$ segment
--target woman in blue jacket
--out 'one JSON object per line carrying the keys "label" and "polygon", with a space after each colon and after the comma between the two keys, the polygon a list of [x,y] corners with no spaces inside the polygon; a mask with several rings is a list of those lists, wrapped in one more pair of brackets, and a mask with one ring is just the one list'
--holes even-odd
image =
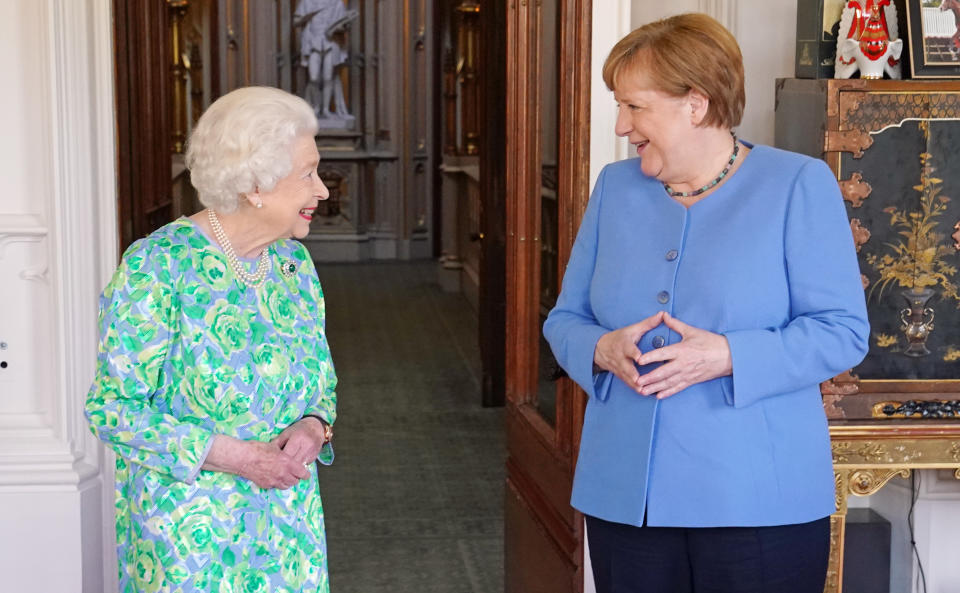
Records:
{"label": "woman in blue jacket", "polygon": [[585,514],[597,592],[821,592],[824,584],[829,546],[829,516],[834,510],[834,484],[827,426],[818,383],[858,364],[866,354],[869,329],[855,250],[837,182],[823,161],[739,140],[731,130],[740,123],[745,100],[742,56],[733,36],[709,16],[686,13],[637,28],[614,47],[602,72],[619,108],[616,131],[636,147],[638,158],[610,164],[600,174],[579,229],[556,305],[543,328],[558,362],[589,394],[571,504]]}

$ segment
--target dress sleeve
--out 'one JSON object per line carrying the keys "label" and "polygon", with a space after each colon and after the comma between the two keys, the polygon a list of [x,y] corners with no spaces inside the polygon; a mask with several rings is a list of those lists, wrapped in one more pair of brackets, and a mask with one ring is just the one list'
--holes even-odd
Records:
{"label": "dress sleeve", "polygon": [[736,407],[744,407],[764,398],[794,391],[815,385],[859,364],[868,350],[869,325],[857,258],[846,213],[836,180],[824,162],[815,159],[802,166],[793,184],[787,207],[784,235],[784,252],[790,302],[791,317],[786,326],[726,332],[732,358],[732,391],[726,402]]}
{"label": "dress sleeve", "polygon": [[[316,316],[315,320],[319,334],[318,347],[316,357],[319,362],[318,377],[319,388],[314,397],[307,405],[304,414],[315,415],[322,419],[329,425],[333,425],[337,417],[336,402],[337,404],[336,387],[338,381],[325,332],[325,300],[317,274],[311,258],[306,254],[305,262],[311,275],[310,282],[311,297],[316,304],[314,308]],[[323,464],[327,465],[331,464],[334,458],[333,446],[328,442],[322,447],[317,459]],[[306,253],[306,248],[301,248]]]}
{"label": "dress sleeve", "polygon": [[550,311],[543,327],[543,332],[558,362],[574,381],[592,397],[604,399],[611,374],[604,372],[594,375],[593,366],[596,345],[601,336],[611,331],[599,324],[593,313],[590,301],[590,289],[596,261],[600,205],[606,170],[599,177],[589,201],[578,231],[563,278],[561,290],[554,308]]}
{"label": "dress sleeve", "polygon": [[193,483],[213,442],[212,433],[204,428],[158,411],[153,402],[161,389],[164,364],[177,324],[177,297],[172,287],[170,253],[145,239],[134,244],[126,254],[100,299],[100,343],[95,377],[87,398],[85,411],[93,433],[113,448],[120,457],[182,482]]}

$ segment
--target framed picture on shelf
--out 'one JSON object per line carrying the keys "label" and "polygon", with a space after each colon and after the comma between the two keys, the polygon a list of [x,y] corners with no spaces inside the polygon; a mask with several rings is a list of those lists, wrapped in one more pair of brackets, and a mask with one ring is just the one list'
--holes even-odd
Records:
{"label": "framed picture on shelf", "polygon": [[960,4],[960,0],[906,0],[910,68],[913,78],[960,78]]}

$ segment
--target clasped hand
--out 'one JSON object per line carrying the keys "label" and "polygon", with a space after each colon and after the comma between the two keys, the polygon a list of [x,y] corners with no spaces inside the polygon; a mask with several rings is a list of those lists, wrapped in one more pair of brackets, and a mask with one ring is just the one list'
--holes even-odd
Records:
{"label": "clasped hand", "polygon": [[[599,367],[614,374],[641,395],[655,395],[659,399],[666,398],[694,384],[731,374],[732,370],[732,361],[728,342],[724,336],[688,325],[664,312],[660,312],[639,322],[603,335],[598,342],[595,350],[594,361]],[[682,337],[680,342],[644,353],[636,345],[646,333],[657,327],[662,323]],[[652,371],[641,375],[635,365],[645,366],[657,362],[665,363]]]}
{"label": "clasped hand", "polygon": [[316,459],[323,445],[329,440],[332,433],[329,427],[315,417],[306,417],[289,426],[270,442],[246,441],[222,435],[216,436],[202,469],[233,473],[250,480],[262,488],[288,489],[310,476],[310,466]]}

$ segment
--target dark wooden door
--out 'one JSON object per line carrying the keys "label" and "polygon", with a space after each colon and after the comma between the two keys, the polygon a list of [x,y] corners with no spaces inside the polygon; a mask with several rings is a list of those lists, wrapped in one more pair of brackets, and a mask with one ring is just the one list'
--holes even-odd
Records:
{"label": "dark wooden door", "polygon": [[174,218],[171,185],[172,112],[170,70],[169,9],[166,2],[135,0],[113,0],[116,98],[117,108],[118,221],[121,250],[138,239]]}
{"label": "dark wooden door", "polygon": [[542,320],[555,300],[572,242],[588,197],[591,0],[530,0],[509,3],[507,16],[506,205],[507,334],[506,339],[506,423],[508,450],[505,511],[506,593],[571,593],[583,590],[583,517],[568,505],[585,403],[584,394],[568,379],[554,380],[555,363],[541,336]]}
{"label": "dark wooden door", "polygon": [[505,404],[506,288],[505,262],[506,252],[506,128],[506,81],[507,71],[506,40],[507,2],[500,0],[482,2],[480,9],[479,115],[482,126],[479,134],[480,200],[479,204],[480,232],[479,339],[482,363],[482,405],[487,406],[501,406]]}

